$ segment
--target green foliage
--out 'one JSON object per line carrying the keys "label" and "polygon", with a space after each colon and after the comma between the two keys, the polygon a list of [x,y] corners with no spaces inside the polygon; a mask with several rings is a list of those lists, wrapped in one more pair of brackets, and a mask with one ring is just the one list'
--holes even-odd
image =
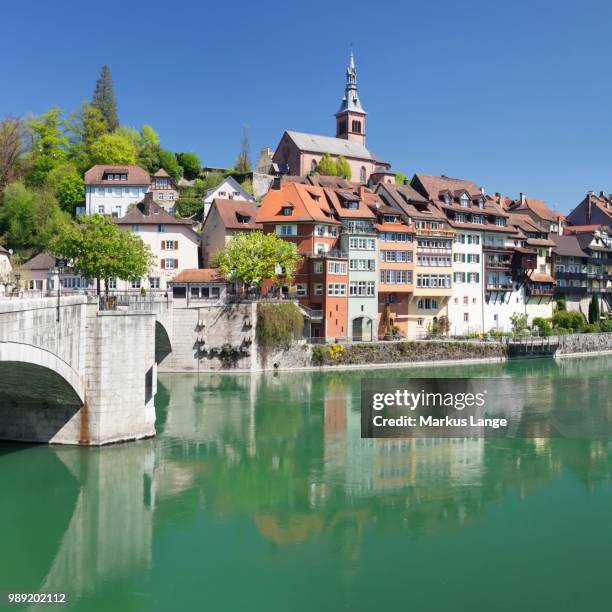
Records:
{"label": "green foliage", "polygon": [[22,182],[18,181],[7,186],[4,195],[4,204],[0,210],[0,234],[6,234],[7,246],[16,249],[33,249],[37,251],[41,251],[46,249],[52,237],[58,233],[63,227],[69,224],[69,217],[60,208],[53,194],[47,190],[36,190],[26,187]]}
{"label": "green foliage", "polygon": [[92,106],[85,101],[81,106],[79,110],[70,115],[67,122],[67,132],[69,140],[68,155],[72,165],[76,167],[81,174],[90,167],[91,147],[95,141],[108,131],[107,125],[101,112],[98,108]]}
{"label": "green foliage", "polygon": [[245,127],[243,130],[242,149],[235,162],[234,167],[235,172],[243,174],[250,173],[252,169],[250,158],[249,148],[249,144],[248,129]]}
{"label": "green foliage", "polygon": [[175,214],[180,217],[190,217],[198,212],[203,209],[203,201],[199,198],[186,198],[180,197],[176,202],[174,208]]}
{"label": "green foliage", "polygon": [[571,329],[576,332],[581,332],[587,323],[583,313],[576,311],[558,311],[553,314],[552,321],[554,328],[564,328]]}
{"label": "green foliage", "polygon": [[396,172],[395,175],[395,180],[396,184],[403,185],[407,180],[407,175],[402,172]]}
{"label": "green foliage", "polygon": [[260,351],[264,357],[272,351],[289,348],[293,342],[301,337],[304,323],[303,317],[297,306],[291,302],[286,303],[274,304],[258,303],[257,308],[256,338]]}
{"label": "green foliage", "polygon": [[246,191],[251,194],[253,193],[253,184],[251,179],[247,177],[241,184],[242,188]]}
{"label": "green foliage", "polygon": [[80,175],[73,173],[66,176],[61,180],[57,187],[55,194],[61,208],[68,213],[74,214],[76,206],[85,201],[85,187],[84,182]]}
{"label": "green foliage", "polygon": [[277,265],[282,271],[282,279],[289,282],[292,278],[300,258],[295,244],[282,239],[272,233],[264,233],[260,231],[240,232],[234,235],[223,248],[213,258],[221,273],[229,280],[240,280],[248,287],[254,285],[260,289],[266,280],[277,281]]}
{"label": "green foliage", "polygon": [[172,152],[160,148],[158,156],[160,168],[164,168],[169,175],[177,182],[179,181],[182,176],[183,169],[178,162],[175,156]]}
{"label": "green foliage", "polygon": [[92,100],[92,106],[98,109],[104,118],[108,131],[112,132],[119,126],[119,122],[117,112],[117,107],[112,77],[108,65],[102,66],[99,79],[97,80]]}
{"label": "green foliage", "polygon": [[183,176],[188,180],[192,180],[197,178],[201,171],[201,162],[196,153],[185,152],[187,153],[177,153],[176,156],[178,162],[183,169]]}
{"label": "green foliage", "polygon": [[450,321],[446,315],[441,315],[436,321],[431,323],[428,327],[428,331],[432,334],[437,335],[446,335],[450,328]]}
{"label": "green foliage", "polygon": [[211,189],[219,185],[225,178],[224,174],[217,172],[211,172],[204,177],[202,186],[204,191]]}
{"label": "green foliage", "polygon": [[30,163],[30,167],[26,175],[26,184],[31,187],[41,187],[44,183],[49,172],[58,164],[67,158],[67,150],[68,140],[62,129],[63,124],[61,109],[53,107],[44,114],[33,118],[26,123],[31,135],[31,151],[28,157]]}
{"label": "green foliage", "polygon": [[532,322],[532,326],[538,329],[540,335],[544,336],[548,336],[552,335],[552,327],[549,321],[541,317],[535,317]]}
{"label": "green foliage", "polygon": [[315,169],[315,173],[320,175],[327,176],[337,176],[337,166],[335,161],[331,157],[329,153],[325,153],[317,165]]}
{"label": "green foliage", "polygon": [[101,215],[80,218],[78,224],[70,224],[61,231],[51,243],[51,249],[54,254],[70,259],[77,270],[86,277],[106,280],[116,278],[124,280],[137,280],[146,275],[152,267],[153,259],[150,249],[140,238],[131,232],[123,231],[107,216]]}
{"label": "green foliage", "polygon": [[566,300],[565,296],[559,296],[556,302],[556,310],[559,311],[566,311],[567,309]]}
{"label": "green foliage", "polygon": [[118,134],[104,134],[95,141],[91,147],[91,160],[92,164],[125,164],[127,165],[136,163],[136,151],[134,145],[125,137]]}
{"label": "green foliage", "polygon": [[516,312],[511,315],[510,320],[512,325],[512,329],[514,333],[519,333],[527,329],[528,325],[528,315]]}
{"label": "green foliage", "polygon": [[144,124],[140,132],[140,144],[144,147],[152,147],[159,146],[160,141],[158,133],[148,124]]}
{"label": "green foliage", "polygon": [[6,185],[15,180],[22,175],[24,168],[24,159],[26,136],[26,127],[22,120],[12,117],[8,117],[0,122],[0,197]]}
{"label": "green foliage", "polygon": [[605,318],[600,324],[600,330],[601,332],[605,332],[607,333],[612,332],[612,319],[608,318]]}
{"label": "green foliage", "polygon": [[582,328],[582,333],[596,333],[600,331],[600,327],[596,324],[592,324],[588,323],[590,324],[585,325],[583,329]]}
{"label": "green foliage", "polygon": [[590,324],[598,324],[600,319],[600,312],[599,297],[595,294],[593,294],[591,300],[589,304],[588,315],[588,320]]}
{"label": "green foliage", "polygon": [[336,164],[336,171],[337,175],[346,179],[350,181],[352,177],[352,173],[351,168],[346,159],[343,155],[340,155],[337,160],[335,166]]}

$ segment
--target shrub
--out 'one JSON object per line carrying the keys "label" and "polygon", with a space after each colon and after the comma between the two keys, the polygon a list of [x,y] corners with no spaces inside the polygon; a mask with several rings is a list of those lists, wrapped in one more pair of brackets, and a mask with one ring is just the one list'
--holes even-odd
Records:
{"label": "shrub", "polygon": [[582,330],[583,333],[596,333],[600,331],[598,325],[594,324],[586,324]]}
{"label": "shrub", "polygon": [[258,303],[257,310],[256,339],[264,362],[269,352],[276,350],[289,348],[292,342],[300,338],[302,334],[304,321],[303,317],[295,303],[267,304]]}
{"label": "shrub", "polygon": [[194,198],[180,197],[176,202],[174,208],[176,214],[180,217],[190,217],[198,212],[203,209],[203,204],[202,200],[198,198]]}
{"label": "shrub", "polygon": [[512,327],[514,333],[519,333],[527,329],[528,325],[528,318],[526,314],[518,313],[513,313],[510,318]]}
{"label": "shrub", "polygon": [[562,295],[558,297],[556,304],[556,310],[559,311],[566,311],[567,309],[565,296]]}
{"label": "shrub", "polygon": [[599,323],[600,318],[600,314],[599,297],[595,294],[593,294],[591,300],[589,304],[588,315],[588,320],[590,324],[595,324]]}
{"label": "shrub", "polygon": [[550,336],[552,333],[552,329],[551,325],[549,321],[541,317],[535,317],[532,323],[533,327],[536,327],[541,335],[546,336]]}
{"label": "shrub", "polygon": [[553,326],[556,328],[562,327],[571,329],[580,332],[587,323],[583,313],[576,311],[556,311],[552,318]]}
{"label": "shrub", "polygon": [[333,359],[337,356],[341,355],[344,351],[344,346],[341,344],[333,344],[328,347],[327,352],[328,356],[332,359]]}
{"label": "shrub", "polygon": [[571,328],[559,327],[560,328],[556,328],[556,330],[557,334],[562,335],[564,335],[573,334],[573,330]]}
{"label": "shrub", "polygon": [[605,332],[612,332],[612,319],[608,318],[607,318],[600,323],[600,331]]}

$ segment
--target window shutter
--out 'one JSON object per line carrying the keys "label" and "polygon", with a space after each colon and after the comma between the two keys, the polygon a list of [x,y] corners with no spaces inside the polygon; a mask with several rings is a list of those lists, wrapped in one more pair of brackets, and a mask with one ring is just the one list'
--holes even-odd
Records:
{"label": "window shutter", "polygon": [[164,250],[165,250],[166,243],[164,242],[166,241],[161,241],[161,249]]}
{"label": "window shutter", "polygon": [[161,259],[161,269],[165,269],[165,259]]}
{"label": "window shutter", "polygon": [[174,246],[175,250],[178,250],[179,246],[178,248],[178,240],[175,240],[174,242]]}
{"label": "window shutter", "polygon": [[178,269],[178,259],[174,259],[174,269]]}

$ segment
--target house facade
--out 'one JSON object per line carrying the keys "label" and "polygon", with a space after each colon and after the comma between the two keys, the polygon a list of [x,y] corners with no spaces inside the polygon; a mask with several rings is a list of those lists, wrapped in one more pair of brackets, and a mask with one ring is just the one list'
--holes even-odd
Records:
{"label": "house facade", "polygon": [[203,266],[206,268],[212,265],[213,255],[225,246],[235,233],[262,229],[262,225],[256,222],[257,212],[257,207],[254,202],[241,199],[234,199],[230,200],[217,198],[213,202],[202,227],[201,244]]}
{"label": "house facade", "polygon": [[152,177],[149,189],[153,197],[153,201],[172,214],[174,210],[175,203],[179,196],[178,188],[173,178],[161,167]]}
{"label": "house facade", "polygon": [[228,176],[217,186],[206,191],[203,197],[204,214],[204,218],[206,218],[210,210],[215,199],[224,200],[232,200],[245,201],[255,203],[255,197],[244,189],[233,176]]}
{"label": "house facade", "polygon": [[140,202],[150,187],[151,180],[147,171],[137,165],[96,165],[86,171],[84,176],[85,188],[85,214],[89,216],[96,214],[104,214],[119,218],[125,215],[129,206]]}
{"label": "house facade", "polygon": [[574,226],[605,225],[612,230],[612,195],[601,191],[598,196],[592,191],[588,191],[584,199],[567,215],[567,222]]}
{"label": "house facade", "polygon": [[154,264],[147,277],[133,281],[112,280],[110,288],[120,290],[137,290],[166,291],[169,283],[181,270],[198,268],[199,260],[199,237],[192,227],[191,221],[187,219],[179,219],[171,215],[153,201],[153,193],[147,193],[143,201],[134,206],[126,215],[116,220],[117,225],[124,231],[131,231],[142,239],[150,248],[154,258]]}

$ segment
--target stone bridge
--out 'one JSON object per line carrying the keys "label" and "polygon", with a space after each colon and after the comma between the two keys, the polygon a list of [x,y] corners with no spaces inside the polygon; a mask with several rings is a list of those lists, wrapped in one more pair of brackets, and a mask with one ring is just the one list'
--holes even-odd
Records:
{"label": "stone bridge", "polygon": [[97,445],[155,435],[154,397],[157,383],[157,360],[171,350],[172,324],[171,303],[164,299],[135,301],[115,310],[101,310],[97,298],[82,296],[61,297],[59,304],[56,298],[16,299],[0,299],[0,439],[68,444]]}

